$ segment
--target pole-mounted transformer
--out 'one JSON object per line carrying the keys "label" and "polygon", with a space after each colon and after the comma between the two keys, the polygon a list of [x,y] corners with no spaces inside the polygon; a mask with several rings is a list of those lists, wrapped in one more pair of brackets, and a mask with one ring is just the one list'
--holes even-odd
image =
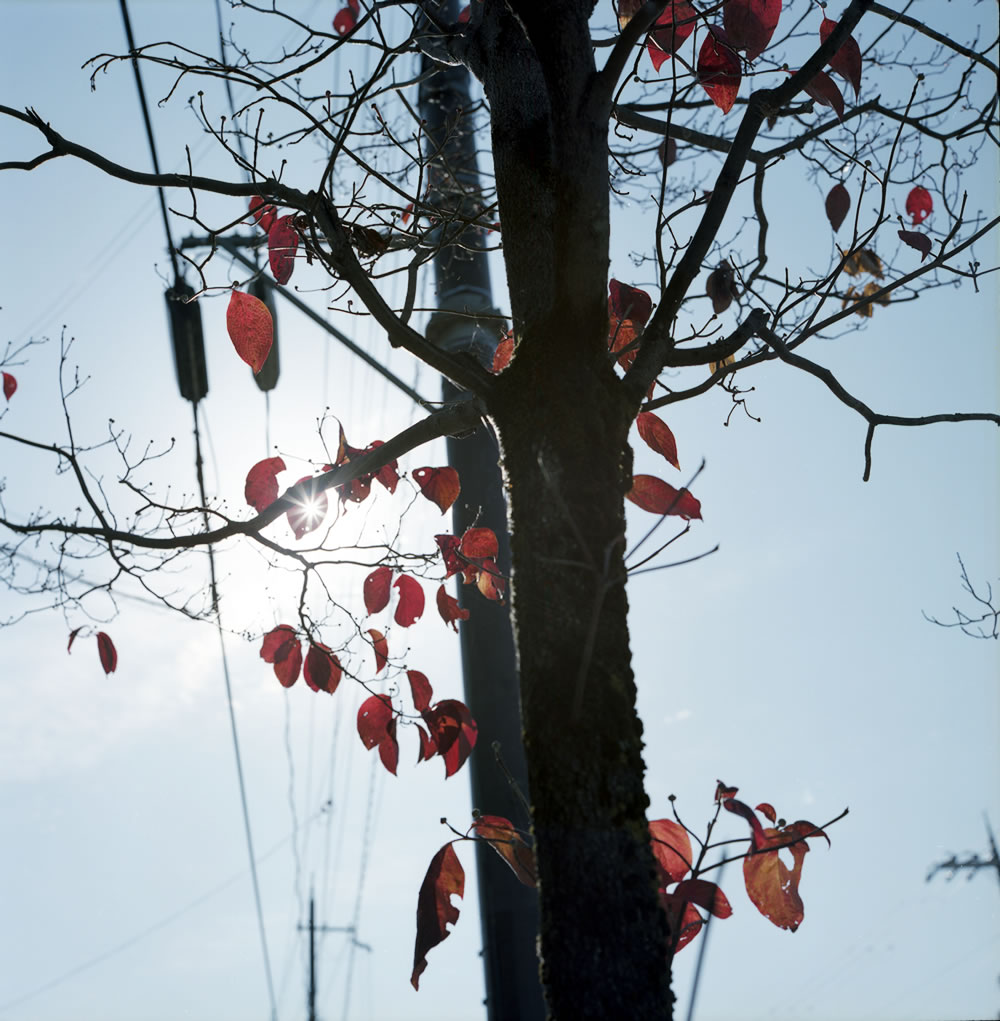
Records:
{"label": "pole-mounted transformer", "polygon": [[254,379],[259,389],[265,393],[275,388],[280,372],[278,346],[278,334],[277,315],[273,289],[269,281],[260,274],[251,281],[247,289],[248,293],[264,303],[267,307],[271,315],[273,327],[273,342],[268,356],[259,373],[254,374]]}
{"label": "pole-mounted transformer", "polygon": [[187,400],[196,403],[205,397],[208,391],[207,372],[200,304],[192,300],[195,293],[192,287],[180,279],[166,293],[166,298],[177,380],[182,397]]}

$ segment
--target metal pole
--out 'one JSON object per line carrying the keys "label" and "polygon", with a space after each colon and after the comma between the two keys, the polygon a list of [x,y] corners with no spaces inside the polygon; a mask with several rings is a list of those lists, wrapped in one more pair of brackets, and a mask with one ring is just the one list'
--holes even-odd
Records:
{"label": "metal pole", "polygon": [[309,918],[309,954],[310,966],[308,1000],[308,1021],[316,1021],[316,993],[315,970],[315,929],[314,906],[314,896],[311,889],[310,895]]}
{"label": "metal pole", "polygon": [[[507,604],[488,603],[460,585],[460,602],[472,612],[460,629],[466,701],[479,726],[478,746],[469,763],[474,805],[484,813],[505,816],[521,828],[529,825],[520,802],[491,751],[495,745],[514,780],[527,797],[527,770],[522,740],[516,658]],[[481,843],[477,857],[488,1016],[491,1021],[541,1021],[545,1016],[535,944],[538,931],[537,892],[520,884],[496,854]],[[419,103],[431,160],[429,201],[432,206],[453,211],[457,219],[475,216],[479,187],[473,130],[466,115],[471,105],[468,73],[464,67],[438,67],[424,55]],[[489,365],[501,331],[498,311],[492,308],[487,253],[475,250],[481,233],[473,227],[465,232],[461,243],[439,249],[434,260],[438,309],[427,327],[427,339],[449,351],[467,351]],[[448,440],[449,461],[459,474],[463,491],[453,507],[453,530],[458,536],[474,524],[494,529],[500,544],[499,568],[509,572],[510,552],[497,442],[484,426],[467,438]],[[453,400],[459,392],[445,381],[443,400]],[[451,20],[457,20],[457,4],[451,3]]]}

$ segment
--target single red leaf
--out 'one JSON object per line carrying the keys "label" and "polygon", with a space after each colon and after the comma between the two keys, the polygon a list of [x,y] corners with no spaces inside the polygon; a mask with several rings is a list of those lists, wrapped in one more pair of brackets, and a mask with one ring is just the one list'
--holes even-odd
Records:
{"label": "single red leaf", "polygon": [[502,602],[505,586],[505,579],[500,573],[494,560],[486,558],[477,573],[475,579],[477,587],[483,596],[493,601]]}
{"label": "single red leaf", "polygon": [[928,235],[921,232],[910,231],[901,229],[897,233],[900,238],[903,242],[921,253],[921,263],[931,253],[932,245],[931,239]]}
{"label": "single red leaf", "polygon": [[105,673],[110,674],[116,670],[117,662],[117,654],[116,649],[112,640],[105,632],[102,631],[97,633],[97,642],[100,661]]}
{"label": "single red leaf", "polygon": [[75,640],[78,634],[82,629],[82,627],[77,627],[70,632],[67,645],[67,653],[70,653]]}
{"label": "single red leaf", "polygon": [[845,106],[843,96],[838,86],[829,75],[822,71],[817,71],[811,81],[802,88],[813,100],[823,105],[833,108],[837,114],[839,120],[843,121]]}
{"label": "single red leaf", "polygon": [[388,604],[390,599],[392,570],[387,566],[381,566],[372,571],[365,579],[363,585],[363,593],[366,611],[369,615],[377,613],[384,609]]}
{"label": "single red leaf", "polygon": [[460,555],[472,560],[495,558],[498,554],[498,541],[495,533],[492,529],[484,527],[475,527],[469,529],[463,534],[459,548]]}
{"label": "single red leaf", "polygon": [[828,194],[825,201],[825,208],[828,219],[834,231],[838,230],[846,217],[851,205],[850,195],[842,183],[836,183]]}
{"label": "single red leaf", "polygon": [[[853,86],[857,97],[859,93],[862,73],[862,60],[859,45],[851,34],[833,55],[828,62],[828,66]],[[838,23],[824,17],[820,27],[820,35],[821,43],[825,41]]]}
{"label": "single red leaf", "polygon": [[[744,878],[748,896],[761,913],[777,926],[794,932],[803,921],[804,907],[798,890],[804,858],[809,849],[804,835],[827,836],[809,823],[800,821],[782,829],[768,828],[763,831],[763,838],[759,847],[743,861]],[[779,848],[786,847],[793,859],[793,866],[790,870],[779,856]]]}
{"label": "single red leaf", "polygon": [[428,760],[438,752],[433,740],[420,724],[416,724],[416,728],[420,739],[420,745],[417,762]]}
{"label": "single red leaf", "polygon": [[396,623],[403,627],[409,627],[422,616],[425,605],[425,599],[422,587],[417,580],[407,575],[400,575],[392,585],[398,590],[399,598],[394,617]]}
{"label": "single red leaf", "polygon": [[429,680],[422,672],[414,670],[407,670],[407,677],[410,685],[412,698],[417,712],[422,713],[430,707],[430,700],[433,693]]}
{"label": "single red leaf", "polygon": [[269,231],[274,222],[277,212],[274,205],[266,203],[264,199],[259,196],[255,196],[250,199],[249,206],[254,222],[265,234]]}
{"label": "single red leaf", "polygon": [[643,440],[653,451],[660,453],[673,466],[679,469],[675,439],[669,427],[655,414],[651,412],[645,412],[638,415],[637,419],[638,433]]}
{"label": "single red leaf", "polygon": [[673,892],[674,895],[698,906],[720,918],[726,918],[732,916],[732,910],[731,906],[722,890],[714,883],[699,879],[688,879],[680,882]]}
{"label": "single red leaf", "polygon": [[661,881],[663,886],[680,881],[691,868],[692,852],[689,834],[681,825],[669,819],[652,820],[648,823],[652,849]]}
{"label": "single red leaf", "polygon": [[388,735],[388,727],[395,719],[390,696],[383,694],[370,695],[359,707],[357,718],[357,727],[358,733],[365,747],[369,751],[378,746]]}
{"label": "single red leaf", "polygon": [[710,273],[706,283],[706,293],[711,299],[714,313],[719,314],[729,308],[733,300],[739,299],[740,291],[736,281],[734,270],[727,259],[723,259],[715,269]]}
{"label": "single red leaf", "polygon": [[464,763],[475,746],[478,734],[478,727],[465,704],[457,700],[447,699],[424,711],[422,715],[440,755],[445,759],[446,778],[457,772]]}
{"label": "single red leaf", "polygon": [[302,665],[301,645],[293,628],[287,625],[280,625],[264,636],[259,656],[266,662],[273,664],[273,670],[280,683],[285,687],[291,687],[297,679]]}
{"label": "single red leaf", "polygon": [[668,0],[667,6],[657,19],[648,37],[647,47],[654,69],[658,72],[664,61],[674,53],[692,33],[697,17],[697,12],[687,0]]}
{"label": "single red leaf", "polygon": [[723,9],[723,26],[733,45],[738,49],[746,50],[748,60],[752,62],[765,50],[770,42],[779,20],[782,7],[782,0],[726,0]]}
{"label": "single red leaf", "polygon": [[755,811],[763,815],[773,824],[777,821],[777,815],[775,809],[770,803],[761,803],[755,806]]}
{"label": "single red leaf", "polygon": [[714,104],[721,109],[724,114],[730,111],[735,102],[741,81],[741,66],[739,57],[722,28],[718,26],[710,26],[700,50],[697,65],[698,80]]}
{"label": "single red leaf", "polygon": [[376,668],[376,673],[380,673],[386,667],[388,654],[387,645],[387,641],[382,633],[376,629],[368,629],[367,633],[370,637],[375,658]]}
{"label": "single red leaf", "polygon": [[473,824],[472,829],[478,837],[487,841],[491,846],[507,863],[521,882],[526,886],[533,887],[537,886],[537,877],[536,864],[532,848],[527,844],[509,820],[503,817],[488,815],[480,815]]}
{"label": "single red leaf", "polygon": [[671,946],[679,928],[679,933],[676,937],[675,953],[682,949],[693,940],[700,930],[704,922],[694,906],[691,902],[665,890],[659,890],[661,904],[667,915],[668,927],[670,934]]}
{"label": "single red leaf", "polygon": [[17,380],[13,375],[5,371],[2,372],[3,390],[4,395],[8,403],[17,389]]}
{"label": "single red leaf", "polygon": [[908,194],[905,206],[906,212],[912,216],[912,225],[918,225],[933,212],[933,202],[932,197],[926,189],[920,186],[916,186]]}
{"label": "single red leaf", "polygon": [[419,486],[423,495],[438,506],[443,513],[448,510],[457,498],[460,492],[460,483],[458,473],[454,468],[446,466],[437,468],[423,467],[413,470],[412,475]]}
{"label": "single red leaf", "polygon": [[333,26],[334,30],[338,35],[343,36],[350,32],[355,27],[359,10],[359,5],[358,0],[348,0],[348,4],[337,13],[333,20]]}
{"label": "single red leaf", "polygon": [[643,474],[633,476],[633,488],[625,495],[629,500],[648,512],[664,515],[677,515],[687,520],[702,519],[700,502],[686,489],[678,490],[659,478]]}
{"label": "single red leaf", "polygon": [[[375,474],[374,478],[386,489],[391,493],[394,493],[399,480],[398,469],[398,460],[394,459],[381,467]],[[385,444],[384,441],[376,440],[370,443],[362,453],[367,453]]]}
{"label": "single red leaf", "polygon": [[620,282],[612,278],[609,282],[609,317],[613,323],[622,320],[630,320],[644,326],[652,312],[652,302],[649,294],[645,291]]}
{"label": "single red leaf", "polygon": [[272,457],[263,460],[254,465],[247,474],[245,485],[245,501],[260,513],[278,498],[279,487],[275,476],[286,469],[285,463],[281,457]]}
{"label": "single red leaf", "polygon": [[462,24],[468,23],[471,15],[471,5],[467,5],[458,13],[457,23]]}
{"label": "single red leaf", "polygon": [[722,781],[717,781],[717,786],[714,797],[716,803],[732,798],[738,792],[739,788],[726,786]]}
{"label": "single red leaf", "polygon": [[310,643],[303,667],[303,677],[310,689],[316,692],[324,691],[332,695],[336,690],[342,678],[342,667],[336,655],[325,645],[321,643]]}
{"label": "single red leaf", "polygon": [[443,583],[437,591],[436,602],[439,613],[446,625],[450,625],[454,631],[458,631],[457,621],[469,620],[470,611],[460,606],[457,599],[448,594]]}
{"label": "single red leaf", "polygon": [[[301,539],[304,535],[320,526],[325,518],[328,510],[328,500],[325,490],[316,491],[310,486],[305,486],[298,501],[291,506],[286,513],[287,520],[297,540]],[[297,481],[296,486],[314,481],[313,476],[305,476]]]}
{"label": "single red leaf", "polygon": [[394,717],[387,727],[386,736],[380,743],[378,747],[380,760],[385,768],[393,775],[397,775],[397,770],[399,754],[398,742],[396,736],[397,722]]}
{"label": "single red leaf", "polygon": [[514,351],[514,343],[513,330],[508,330],[501,339],[498,344],[495,352],[491,369],[492,373],[498,374],[504,370],[509,364],[512,358]]}
{"label": "single red leaf", "polygon": [[458,537],[448,534],[440,534],[435,536],[435,541],[439,548],[446,568],[446,578],[463,571],[463,564],[457,553],[462,541]]}
{"label": "single red leaf", "polygon": [[268,254],[271,271],[277,283],[284,286],[290,280],[295,266],[295,255],[299,242],[299,236],[293,225],[293,215],[286,215],[275,220],[268,232]]}
{"label": "single red leaf", "polygon": [[764,842],[764,830],[751,808],[743,802],[733,797],[727,797],[722,802],[723,807],[727,810],[744,818],[750,825],[752,832],[752,844],[754,848],[762,846]]}
{"label": "single red leaf", "polygon": [[253,296],[233,289],[227,311],[227,329],[231,340],[240,358],[250,365],[255,374],[260,372],[273,344],[273,322],[270,312],[264,302]]}
{"label": "single red leaf", "polygon": [[431,949],[441,943],[449,935],[448,924],[456,924],[460,912],[451,902],[451,895],[464,896],[464,872],[451,843],[440,849],[431,861],[418,895],[416,936],[413,969],[410,980],[415,990],[419,988],[419,980],[427,965],[426,956]]}

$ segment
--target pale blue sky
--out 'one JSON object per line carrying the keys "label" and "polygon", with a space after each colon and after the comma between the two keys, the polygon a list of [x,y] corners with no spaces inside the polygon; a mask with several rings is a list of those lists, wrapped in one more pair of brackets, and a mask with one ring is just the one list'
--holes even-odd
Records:
{"label": "pale blue sky", "polygon": [[[992,1017],[999,1007],[1000,899],[992,876],[924,885],[927,867],[954,852],[986,850],[982,812],[1000,826],[997,647],[927,625],[920,610],[942,614],[961,597],[954,554],[960,550],[976,582],[997,581],[997,429],[978,424],[878,432],[872,482],[861,483],[864,425],[815,380],[773,365],[753,372],[751,410],[761,424],[734,415],[721,391],[666,411],[686,471],[707,460],[695,490],[704,508],[683,555],[721,543],[721,552],[692,566],[636,578],[631,587],[633,638],[653,817],[668,814],[670,792],[693,828],[708,819],[716,777],[794,817],[821,823],[848,805],[852,812],[805,861],[805,922],[795,935],[772,928],[748,902],[735,869],[723,880],[735,916],[714,928],[699,1000],[698,1018],[839,1020]],[[38,614],[0,634],[0,798],[5,822],[0,849],[0,1019],[264,1019],[268,1014],[215,631],[125,599],[107,628],[118,644],[119,671],[105,678],[89,638],[65,656],[67,625],[58,613]],[[367,853],[358,935],[373,951],[356,953],[347,1015],[353,1019],[469,1019],[484,1016],[472,854],[465,855],[469,882],[456,933],[431,953],[419,994],[409,987],[416,895],[427,862],[446,837],[438,818],[464,821],[470,806],[464,773],[444,783],[439,765],[412,767],[416,746],[404,743],[398,778],[388,776],[363,749],[353,726],[361,693],[346,683],[332,700],[281,689],[242,632],[258,632],[291,615],[286,579],[266,578],[256,558],[226,554],[223,602],[254,832],[261,863],[262,899],[281,1018],[305,1017],[303,944],[295,930],[311,876],[324,899],[320,920],[339,926],[352,921],[364,847]],[[52,337],[15,371],[20,385],[0,428],[60,441],[55,375],[61,323],[77,340],[72,354],[91,378],[74,406],[80,435],[101,438],[111,416],[139,442],[176,436],[177,451],[161,464],[176,493],[194,491],[189,410],[176,393],[161,292],[167,263],[155,197],[65,160],[3,179],[6,246],[1,338]],[[810,347],[854,392],[881,410],[907,414],[998,407],[998,292],[991,276],[978,293],[948,291],[877,313],[864,331]],[[124,46],[117,3],[5,0],[1,63],[3,103],[35,106],[59,131],[142,169],[149,161],[129,68],[119,66],[90,93],[83,60]],[[390,435],[413,420],[416,410],[290,308],[279,308],[283,376],[270,404],[271,439],[286,456],[320,457],[314,421],[328,404],[356,443]],[[211,392],[203,407],[214,453],[208,460],[208,489],[239,508],[246,468],[265,453],[264,403],[224,334],[225,298],[204,301]],[[795,216],[776,217],[773,262],[796,272],[827,257],[829,238],[820,200],[793,165],[786,179]],[[131,15],[138,40],[192,38],[214,53],[214,5],[134,2]],[[458,644],[432,612],[409,633],[412,665],[425,670],[441,697],[459,694]],[[3,448],[6,507],[25,511],[71,498],[47,465]],[[188,140],[206,172],[226,172],[183,108],[181,101],[156,113],[162,165],[179,169]],[[349,950],[342,935],[326,937],[319,970],[321,1016],[343,1014]],[[361,321],[338,317],[337,323],[429,396],[438,382]],[[968,190],[981,208],[996,208],[996,156],[974,168]],[[32,134],[0,122],[0,151],[26,157],[38,150]],[[405,533],[417,542],[442,527],[436,510],[411,511]],[[679,955],[675,987],[685,1007],[696,950]],[[277,48],[284,32],[247,26],[248,41]],[[292,183],[308,184],[309,153],[293,153]],[[34,996],[36,990],[106,952],[108,958]],[[443,448],[413,456],[402,468],[443,462]],[[611,270],[625,280],[630,271],[623,237]],[[323,282],[300,267],[294,282],[306,290]],[[636,468],[669,476],[642,450]],[[351,541],[361,517],[352,511],[340,539]],[[984,265],[997,263],[996,241],[979,252]]]}

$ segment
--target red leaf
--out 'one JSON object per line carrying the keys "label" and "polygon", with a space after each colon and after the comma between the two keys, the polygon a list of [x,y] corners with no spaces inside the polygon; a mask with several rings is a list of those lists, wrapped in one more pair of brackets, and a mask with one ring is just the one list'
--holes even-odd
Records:
{"label": "red leaf", "polygon": [[388,605],[391,592],[391,582],[392,570],[387,565],[377,568],[367,576],[363,584],[363,593],[366,610],[369,615],[380,612]]}
{"label": "red leaf", "polygon": [[907,197],[905,206],[906,212],[912,216],[912,225],[919,225],[933,210],[933,201],[929,192],[920,185],[912,189]]}
{"label": "red leaf", "polygon": [[485,527],[477,527],[469,529],[463,534],[459,549],[461,555],[471,560],[494,558],[498,555],[498,540],[493,530]]}
{"label": "red leaf", "polygon": [[110,674],[116,670],[117,662],[117,653],[113,641],[105,632],[102,631],[97,633],[97,642],[100,661],[105,673]]}
{"label": "red leaf", "polygon": [[[394,459],[381,467],[375,474],[375,479],[386,489],[391,493],[394,493],[399,480],[398,469],[398,460]],[[376,449],[384,444],[384,441],[376,440],[370,443],[362,453],[366,453]]]}
{"label": "red leaf", "polygon": [[748,60],[752,62],[767,48],[779,20],[782,6],[781,0],[727,0],[723,8],[723,24],[733,46],[746,50]]}
{"label": "red leaf", "polygon": [[456,621],[469,619],[470,611],[461,607],[456,599],[448,594],[443,583],[438,590],[436,598],[437,607],[440,615],[444,622],[457,632],[458,628]]}
{"label": "red leaf", "polygon": [[505,585],[505,580],[499,571],[494,560],[486,559],[476,576],[476,585],[483,596],[493,601],[502,601]]}
{"label": "red leaf", "polygon": [[727,797],[722,802],[723,807],[729,811],[742,817],[748,822],[752,830],[752,846],[756,848],[762,846],[764,842],[764,830],[753,811],[749,806],[733,797]]}
{"label": "red leaf", "polygon": [[722,890],[714,883],[699,879],[688,879],[683,881],[672,891],[675,896],[701,907],[720,918],[726,918],[732,916],[732,910],[731,906]]}
{"label": "red leaf", "polygon": [[422,715],[440,755],[445,759],[446,778],[457,772],[464,763],[475,746],[478,734],[478,728],[467,707],[458,700],[449,699],[440,701],[432,708],[424,711]]}
{"label": "red leaf", "polygon": [[728,113],[734,104],[739,89],[741,78],[741,67],[739,58],[723,29],[717,26],[710,26],[700,50],[697,65],[698,80],[715,105],[719,107],[723,113]]}
{"label": "red leaf", "polygon": [[512,358],[514,351],[514,343],[513,330],[508,330],[501,339],[498,344],[495,352],[491,369],[492,373],[498,374],[504,370],[509,364]]}
{"label": "red leaf", "polygon": [[432,695],[432,688],[428,679],[422,672],[414,670],[407,670],[407,675],[410,685],[412,697],[416,711],[422,713],[429,708]]}
{"label": "red leaf", "polygon": [[422,494],[429,500],[435,503],[444,514],[457,498],[460,492],[460,483],[457,471],[453,468],[447,466],[438,468],[424,467],[413,470],[412,475],[420,487]]}
{"label": "red leaf", "polygon": [[652,312],[652,302],[648,293],[641,289],[622,283],[612,278],[609,282],[609,318],[614,322],[622,320],[630,320],[644,326]]}
{"label": "red leaf", "polygon": [[755,806],[755,810],[766,817],[773,825],[777,821],[777,816],[775,809],[770,803],[761,803]]}
{"label": "red leaf", "polygon": [[342,667],[338,659],[327,646],[321,643],[310,643],[303,667],[303,677],[310,689],[316,692],[324,691],[332,695],[336,690],[342,677]]}
{"label": "red leaf", "polygon": [[652,820],[648,823],[652,849],[663,886],[680,881],[687,873],[691,867],[692,851],[689,834],[682,826],[670,819]]}
{"label": "red leaf", "polygon": [[[743,860],[744,878],[748,896],[761,913],[777,926],[794,932],[802,922],[804,915],[804,906],[798,891],[804,857],[809,849],[804,835],[827,836],[821,831],[813,832],[816,828],[810,823],[799,821],[781,830],[771,828],[765,829],[761,847]],[[791,871],[780,858],[778,848],[785,846],[793,858],[793,866]]]}
{"label": "red leaf", "polygon": [[249,208],[255,224],[257,224],[265,234],[269,231],[276,217],[276,209],[274,205],[267,204],[264,199],[258,196],[254,196],[249,203]]}
{"label": "red leaf", "polygon": [[3,390],[4,395],[8,403],[17,388],[17,379],[11,374],[6,371],[2,372]]}
{"label": "red leaf", "polygon": [[419,988],[419,979],[427,965],[426,954],[450,935],[447,925],[456,923],[460,912],[451,902],[451,895],[464,896],[464,872],[451,843],[443,846],[431,861],[418,895],[416,936],[413,969],[410,980],[415,990]]}
{"label": "red leaf", "polygon": [[[828,66],[853,86],[857,97],[860,89],[862,69],[862,62],[860,49],[855,39],[850,35],[828,61]],[[820,27],[820,36],[821,42],[825,41],[838,23],[824,17]]]}
{"label": "red leaf", "polygon": [[376,673],[380,673],[386,666],[388,653],[387,646],[387,642],[383,634],[376,629],[369,629],[367,632],[371,638],[373,650],[375,657],[376,669]]}
{"label": "red leaf", "polygon": [[293,225],[293,216],[289,215],[276,219],[268,231],[269,266],[277,284],[285,285],[290,280],[295,264],[295,254],[299,241],[299,236]]}
{"label": "red leaf", "polygon": [[425,599],[422,587],[415,579],[407,575],[400,575],[392,585],[399,591],[399,598],[394,617],[396,623],[403,627],[409,627],[422,616],[425,605]]}
{"label": "red leaf", "polygon": [[255,374],[259,373],[270,351],[273,341],[273,324],[270,312],[265,304],[257,298],[233,289],[227,311],[227,329],[231,340],[240,358],[250,365]]}
{"label": "red leaf", "polygon": [[381,742],[378,747],[380,760],[385,768],[393,775],[397,775],[397,770],[399,754],[398,742],[396,736],[397,722],[394,718],[388,726],[386,736]]}
{"label": "red leaf", "polygon": [[717,781],[717,786],[714,797],[715,802],[717,803],[733,797],[738,792],[739,788],[726,786],[721,781]]}
{"label": "red leaf", "polygon": [[73,644],[78,634],[82,629],[82,627],[77,627],[71,631],[69,637],[67,647],[67,653],[70,653]]}
{"label": "red leaf", "polygon": [[659,478],[647,475],[634,475],[633,480],[633,488],[625,495],[629,500],[648,512],[664,515],[677,515],[687,520],[702,519],[699,501],[686,489],[678,490]]}
{"label": "red leaf", "polygon": [[719,314],[727,309],[731,305],[732,301],[739,298],[740,291],[736,281],[734,272],[728,260],[723,259],[719,264],[710,274],[706,282],[706,293],[711,299],[714,313]]}
{"label": "red leaf", "polygon": [[382,694],[375,694],[366,699],[359,708],[357,718],[357,727],[358,733],[365,747],[369,751],[380,744],[387,738],[389,725],[395,721],[395,715],[393,711],[390,696]]}
{"label": "red leaf", "polygon": [[446,569],[446,578],[463,571],[463,564],[457,553],[462,541],[457,537],[449,534],[439,534],[434,537],[441,553]]}
{"label": "red leaf", "polygon": [[258,511],[262,511],[277,499],[279,490],[276,474],[287,469],[283,459],[279,457],[271,457],[263,460],[254,465],[247,474],[245,485],[245,499],[247,503]]}
{"label": "red leaf", "polygon": [[301,645],[293,628],[287,625],[280,625],[264,636],[259,656],[266,662],[273,664],[273,670],[280,683],[285,687],[291,687],[297,679],[301,668],[302,660]]}
{"label": "red leaf", "polygon": [[932,247],[932,242],[929,236],[921,232],[908,231],[902,229],[897,232],[901,240],[909,246],[917,250],[921,253],[921,263],[930,254]]}
{"label": "red leaf", "polygon": [[[667,914],[668,926],[672,943],[679,928],[679,933],[676,937],[675,953],[682,949],[696,937],[704,922],[692,903],[664,890],[659,890],[661,905]],[[683,908],[683,917],[680,916]]]}
{"label": "red leaf", "polygon": [[428,760],[436,754],[437,750],[433,740],[423,727],[417,724],[416,728],[418,732],[420,740],[420,747],[417,762]]}
{"label": "red leaf", "polygon": [[817,71],[813,78],[803,89],[813,100],[823,105],[833,108],[837,114],[839,120],[843,121],[845,106],[843,97],[839,88],[832,78],[823,71]]}
{"label": "red leaf", "polygon": [[521,882],[526,886],[533,887],[537,886],[536,864],[532,848],[526,843],[509,820],[503,817],[488,815],[480,815],[473,824],[472,828],[477,836],[489,842],[493,848],[507,863]]}
{"label": "red leaf", "polygon": [[471,12],[470,5],[466,5],[459,13],[458,16],[457,23],[464,24],[468,23],[470,18]]}
{"label": "red leaf", "polygon": [[639,435],[652,450],[659,453],[673,466],[679,469],[675,439],[670,429],[658,416],[651,412],[646,412],[638,414],[637,421]]}
{"label": "red leaf", "polygon": [[843,184],[837,183],[831,190],[827,196],[825,202],[826,213],[833,230],[837,231],[843,222],[850,208],[851,202],[850,196]]}
{"label": "red leaf", "polygon": [[333,28],[338,35],[343,36],[350,32],[355,26],[359,9],[358,0],[349,0],[348,5],[341,9],[333,19]]}
{"label": "red leaf", "polygon": [[[328,499],[325,491],[314,492],[313,487],[305,486],[302,495],[286,512],[287,520],[297,540],[301,539],[304,535],[320,526],[325,518],[328,508]],[[313,476],[305,476],[297,481],[296,486],[313,481]]]}
{"label": "red leaf", "polygon": [[657,19],[648,37],[647,49],[655,69],[658,72],[664,61],[676,52],[693,31],[698,14],[687,0],[669,0],[668,5]]}

